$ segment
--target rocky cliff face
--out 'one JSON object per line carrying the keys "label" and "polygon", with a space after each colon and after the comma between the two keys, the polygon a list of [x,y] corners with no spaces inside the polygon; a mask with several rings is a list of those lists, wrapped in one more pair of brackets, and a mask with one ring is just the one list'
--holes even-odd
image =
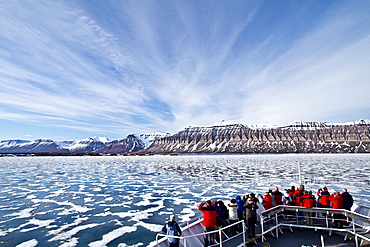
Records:
{"label": "rocky cliff face", "polygon": [[286,126],[267,128],[252,128],[239,124],[235,124],[223,126],[199,127],[193,127],[187,128],[173,135],[155,141],[144,151],[147,153],[356,153],[361,153],[370,152],[370,123],[363,121],[359,121],[352,124],[338,125],[313,122],[295,122]]}

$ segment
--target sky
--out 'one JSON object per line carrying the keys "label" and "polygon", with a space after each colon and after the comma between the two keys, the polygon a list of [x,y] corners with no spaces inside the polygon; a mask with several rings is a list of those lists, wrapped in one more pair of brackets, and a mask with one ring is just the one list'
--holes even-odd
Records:
{"label": "sky", "polygon": [[141,134],[156,131],[174,134],[189,126],[206,126],[225,120],[235,120],[242,124],[258,124],[281,125],[295,120],[340,123],[370,118],[370,0],[257,1],[191,0],[103,0],[46,1],[34,0],[2,0],[0,4],[0,140],[19,139],[29,140],[48,138],[59,141],[101,136],[114,140],[125,138],[129,133]]}

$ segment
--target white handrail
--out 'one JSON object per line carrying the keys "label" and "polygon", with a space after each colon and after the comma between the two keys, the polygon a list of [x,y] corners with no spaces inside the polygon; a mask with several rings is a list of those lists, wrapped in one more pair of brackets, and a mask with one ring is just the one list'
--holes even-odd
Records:
{"label": "white handrail", "polygon": [[[363,228],[364,224],[359,224],[355,221],[360,221],[363,223],[370,223],[370,217],[365,215],[343,209],[314,208],[307,208],[301,207],[280,205],[265,211],[264,210],[260,216],[261,218],[261,222],[262,234],[261,232],[262,239],[264,239],[264,235],[276,229],[276,233],[278,238],[278,229],[282,226],[293,227],[297,227],[311,229],[317,229],[324,230],[337,231],[349,233],[354,235],[355,239],[356,247],[358,246],[358,238],[368,241],[370,241],[369,238],[362,235],[356,231],[356,226]],[[298,212],[324,213],[326,214],[325,218],[312,217],[316,219],[326,220],[326,227],[318,226],[311,226],[303,225],[299,224],[299,217],[303,217],[298,215],[294,216],[297,217],[297,224],[287,224],[283,222],[277,222],[278,214],[285,212],[285,211]],[[347,220],[350,218],[353,225],[353,229],[343,229],[333,228],[329,227],[328,221],[328,217],[329,213],[340,214],[346,216]],[[264,231],[264,224],[265,220],[264,216],[275,216],[276,220],[276,225]]]}
{"label": "white handrail", "polygon": [[[356,230],[356,226],[364,228],[365,223],[370,224],[370,217],[365,215],[343,209],[314,208],[308,208],[282,205],[278,205],[268,210],[264,211],[260,214],[258,214],[261,220],[261,228],[262,232],[255,238],[261,237],[265,240],[264,235],[276,229],[276,237],[278,237],[278,232],[282,226],[324,230],[337,231],[349,233],[355,236],[355,242],[357,247],[359,238],[370,242],[370,239],[362,235]],[[187,239],[210,234],[219,234],[221,242],[216,245],[222,247],[222,244],[229,240],[239,236],[243,233],[243,241],[246,242],[246,227],[243,220],[242,220],[222,228],[209,232],[204,232],[187,236],[169,236],[163,233],[158,233],[156,237],[157,246],[159,243],[159,237],[166,237],[177,238],[183,241],[185,247],[187,246]],[[316,219],[325,220],[324,226],[308,226],[299,224],[299,217],[305,217],[303,216],[297,216],[297,224],[287,224],[283,222],[278,222],[278,215],[287,211],[296,212],[300,212],[325,213],[325,218],[312,217]],[[340,214],[346,216],[347,220],[350,219],[354,229],[341,229],[329,227],[329,213]],[[238,224],[242,224],[243,228],[242,232],[224,241],[222,239],[222,232]],[[272,220],[275,218],[276,225],[269,228],[265,229],[264,223],[266,222],[266,218],[263,216],[274,216]],[[200,216],[191,220],[181,224],[181,227],[185,225],[188,227],[192,224],[197,224],[204,217]],[[322,247],[324,247],[324,241],[322,238]],[[358,222],[363,224],[356,223]]]}
{"label": "white handrail", "polygon": [[[221,241],[218,244],[218,246],[222,247],[222,244],[227,241],[239,236],[243,233],[243,240],[245,243],[245,238],[246,228],[244,222],[244,220],[241,220],[237,222],[224,227],[213,231],[190,235],[191,236],[170,236],[164,233],[158,233],[156,236],[156,242],[158,247],[159,241],[159,237],[167,237],[176,238],[184,241],[184,247],[186,247],[186,241],[187,239],[196,237],[200,236],[204,236],[218,233],[220,237]],[[239,224],[242,224],[243,228],[243,230],[241,233],[237,234],[232,237],[229,238],[225,241],[222,240],[222,232],[229,228]],[[201,219],[204,217],[200,216],[194,219],[197,219],[195,220],[191,220],[187,222],[180,224],[190,226],[189,222],[193,222],[192,221],[196,222],[196,220]]]}

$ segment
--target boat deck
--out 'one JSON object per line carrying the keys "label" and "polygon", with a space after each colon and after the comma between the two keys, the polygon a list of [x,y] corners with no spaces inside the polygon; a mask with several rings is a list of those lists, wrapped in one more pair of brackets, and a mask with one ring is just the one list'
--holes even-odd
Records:
{"label": "boat deck", "polygon": [[[290,227],[282,226],[278,229],[279,233],[278,236],[272,233],[264,235],[264,238],[262,242],[262,236],[258,234],[255,239],[248,239],[247,237],[245,243],[242,235],[228,241],[223,242],[222,246],[227,247],[245,246],[249,247],[256,246],[287,247],[315,246],[323,246],[322,243],[327,247],[334,247],[338,246],[345,247],[356,247],[355,239],[351,236],[346,235],[346,233],[342,232],[337,232],[328,230],[300,228],[301,227]],[[257,233],[261,232],[261,228],[258,223],[258,229],[255,229]],[[370,244],[364,244],[360,246],[370,246]],[[289,223],[288,221],[283,223]],[[216,244],[215,246],[220,246]]]}
{"label": "boat deck", "polygon": [[[207,246],[214,247],[218,246],[227,247],[266,247],[270,246],[275,247],[309,247],[318,246],[323,247],[346,246],[350,247],[355,246],[365,246],[370,247],[370,208],[365,207],[357,208],[357,212],[353,212],[345,210],[314,208],[307,208],[288,206],[277,206],[260,214],[260,220],[256,227],[256,238],[252,239],[247,239],[246,227],[243,221],[234,224],[241,224],[244,231],[237,236],[232,236],[228,234],[230,226],[211,232],[216,236],[217,242]],[[188,225],[183,232],[184,237],[178,237],[182,240],[180,246],[193,247],[204,246],[204,234],[200,218],[196,221]],[[343,224],[343,228],[335,228],[333,222],[333,215],[341,216],[340,220]],[[306,225],[306,220],[305,213],[310,213],[312,221],[310,225]],[[163,240],[156,246],[167,246]],[[222,236],[222,243],[220,243],[220,236]]]}

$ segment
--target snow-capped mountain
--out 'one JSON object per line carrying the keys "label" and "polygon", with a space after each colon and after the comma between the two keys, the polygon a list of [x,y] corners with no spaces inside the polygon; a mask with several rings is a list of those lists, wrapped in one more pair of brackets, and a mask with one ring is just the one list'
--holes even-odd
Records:
{"label": "snow-capped mountain", "polygon": [[145,148],[145,145],[143,141],[138,137],[133,134],[130,134],[125,138],[118,140],[113,141],[109,143],[104,148],[94,151],[97,153],[114,153],[118,154],[127,153],[135,153]]}
{"label": "snow-capped mountain", "polygon": [[58,153],[65,153],[69,151],[67,150],[62,148],[54,141],[50,139],[38,139],[33,141],[17,140],[13,140],[1,141],[0,144],[0,152],[3,153]]}
{"label": "snow-capped mountain", "polygon": [[75,153],[91,153],[97,150],[104,148],[110,142],[107,138],[103,137],[92,137],[85,139],[81,140],[77,140],[63,141],[58,143],[60,147],[61,147],[70,151],[68,152]]}
{"label": "snow-capped mountain", "polygon": [[361,120],[344,123],[306,122],[297,120],[282,126],[252,124],[254,125],[244,125],[236,121],[225,121],[202,127],[189,127],[172,135],[168,133],[153,132],[139,135],[130,134],[125,138],[109,142],[108,138],[100,137],[91,137],[86,139],[57,142],[49,139],[39,139],[34,141],[20,140],[8,140],[0,142],[0,153],[64,153],[68,154],[91,153],[101,154],[108,153],[147,153],[151,154],[160,153],[319,153],[360,152],[365,153],[370,152],[370,120]]}
{"label": "snow-capped mountain", "polygon": [[23,140],[6,140],[0,142],[0,153],[90,153],[105,147],[109,141],[106,137],[92,137],[87,139],[79,140],[74,140],[58,142],[50,139],[38,139],[33,141]]}

